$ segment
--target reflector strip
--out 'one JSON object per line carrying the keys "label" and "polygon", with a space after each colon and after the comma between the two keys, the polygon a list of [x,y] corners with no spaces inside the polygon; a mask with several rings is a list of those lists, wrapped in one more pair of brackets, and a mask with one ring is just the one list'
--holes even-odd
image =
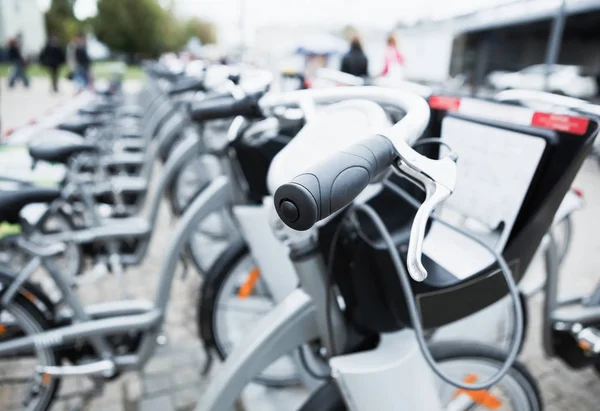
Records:
{"label": "reflector strip", "polygon": [[[486,390],[471,390],[457,389],[456,396],[464,394],[470,397],[472,401],[481,406],[490,410],[498,410],[503,404],[501,400],[497,397],[491,394]],[[477,375],[473,374],[468,374],[463,380],[466,384],[471,384],[475,383],[478,379]]]}
{"label": "reflector strip", "polygon": [[429,100],[429,104],[431,108],[441,110],[454,111],[458,110],[460,106],[461,100],[460,98],[445,96],[431,96]]}
{"label": "reflector strip", "polygon": [[250,272],[245,282],[240,288],[238,292],[238,297],[243,299],[248,297],[252,292],[256,283],[259,279],[260,273],[259,269],[255,267]]}

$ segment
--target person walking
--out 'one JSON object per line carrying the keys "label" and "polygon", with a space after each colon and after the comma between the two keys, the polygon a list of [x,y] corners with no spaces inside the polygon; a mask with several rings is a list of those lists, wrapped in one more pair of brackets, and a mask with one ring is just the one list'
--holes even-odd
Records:
{"label": "person walking", "polygon": [[66,59],[65,52],[61,46],[59,45],[57,36],[51,35],[40,55],[40,64],[44,66],[49,70],[52,86],[52,90],[56,93],[59,91],[58,86],[60,67],[65,63]]}
{"label": "person walking", "polygon": [[22,38],[20,34],[8,42],[8,58],[12,65],[11,72],[9,79],[9,88],[13,88],[16,83],[19,79],[23,82],[23,84],[27,89],[29,86],[29,79],[26,72],[26,61],[23,56],[21,50],[21,44]]}
{"label": "person walking", "polygon": [[381,76],[403,76],[404,59],[402,55],[398,50],[396,40],[392,33],[388,38],[387,42],[387,46],[384,59],[384,67]]}
{"label": "person walking", "polygon": [[78,86],[80,90],[87,88],[90,84],[90,69],[91,61],[87,52],[87,45],[85,37],[83,34],[79,34],[75,40],[75,60],[76,66],[74,74],[74,80]]}
{"label": "person walking", "polygon": [[363,50],[358,36],[354,35],[351,39],[350,44],[350,49],[342,59],[340,71],[359,77],[368,77],[368,60]]}

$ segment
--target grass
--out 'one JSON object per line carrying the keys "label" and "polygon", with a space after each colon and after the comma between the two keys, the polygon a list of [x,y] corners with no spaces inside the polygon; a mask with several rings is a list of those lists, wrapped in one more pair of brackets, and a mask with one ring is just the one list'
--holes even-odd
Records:
{"label": "grass", "polygon": [[[101,79],[105,79],[109,78],[111,71],[111,67],[115,62],[98,62],[92,64],[92,70],[94,78]],[[32,64],[27,67],[27,72],[30,77],[46,77],[49,75],[47,69],[37,64]],[[139,79],[143,77],[143,72],[141,68],[137,66],[128,66],[126,70],[124,78],[127,79]],[[7,77],[10,71],[10,63],[0,63],[0,77]],[[63,79],[67,76],[68,70],[67,66],[62,66],[60,75]]]}

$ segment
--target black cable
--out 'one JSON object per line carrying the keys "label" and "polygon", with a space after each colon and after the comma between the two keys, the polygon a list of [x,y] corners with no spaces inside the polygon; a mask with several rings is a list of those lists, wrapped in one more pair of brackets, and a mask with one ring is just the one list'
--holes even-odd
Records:
{"label": "black cable", "polygon": [[[333,356],[337,353],[337,349],[333,331],[333,327],[331,315],[331,299],[333,292],[332,288],[333,278],[333,264],[336,250],[341,230],[347,216],[347,213],[341,220],[335,230],[331,242],[327,264],[326,281],[326,322],[328,338],[331,342],[332,353],[328,353]],[[299,357],[301,364],[310,376],[315,379],[322,380],[328,380],[332,377],[330,374],[322,375],[315,372],[308,363],[304,351],[304,347],[298,347]]]}
{"label": "black cable", "polygon": [[331,300],[333,292],[332,288],[333,276],[333,267],[335,254],[340,233],[348,214],[345,214],[337,226],[332,238],[329,252],[326,276],[326,321],[328,336],[331,342],[331,348],[333,352],[328,354],[332,356],[336,355],[337,349],[333,331],[333,327],[331,315]]}
{"label": "black cable", "polygon": [[449,150],[452,151],[449,145],[446,143],[440,138],[434,137],[430,137],[432,138],[423,138],[416,141],[411,147],[414,149],[418,147],[426,145],[433,144],[441,145],[445,147]]}
{"label": "black cable", "polygon": [[304,350],[304,346],[300,346],[298,349],[299,357],[301,364],[308,374],[313,378],[319,380],[328,380],[332,377],[331,376],[330,374],[319,374],[314,371],[309,365],[306,359],[305,353]]}
{"label": "black cable", "polygon": [[[373,208],[365,204],[359,204],[354,207],[365,213],[375,225],[385,241],[394,266],[398,273],[405,297],[409,314],[421,352],[433,372],[444,381],[459,388],[470,390],[484,390],[495,384],[503,378],[510,369],[517,357],[523,332],[523,317],[521,301],[518,294],[518,290],[511,271],[503,257],[494,249],[472,235],[433,216],[431,217],[441,223],[472,239],[492,253],[495,257],[505,278],[512,298],[516,324],[516,331],[506,360],[499,371],[483,383],[465,384],[463,382],[454,380],[448,377],[440,371],[428,348],[424,335],[422,323],[416,301],[411,288],[410,281],[392,238],[383,221]],[[386,185],[416,208],[420,206],[419,202],[403,190],[390,183]]]}

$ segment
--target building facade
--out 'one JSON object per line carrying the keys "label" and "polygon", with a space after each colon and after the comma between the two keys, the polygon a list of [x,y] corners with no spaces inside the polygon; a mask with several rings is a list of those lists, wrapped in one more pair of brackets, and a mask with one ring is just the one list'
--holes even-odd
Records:
{"label": "building facade", "polygon": [[23,42],[22,48],[24,55],[35,55],[40,52],[46,40],[44,16],[37,4],[37,0],[0,0],[0,49],[6,49],[9,39],[21,33]]}

